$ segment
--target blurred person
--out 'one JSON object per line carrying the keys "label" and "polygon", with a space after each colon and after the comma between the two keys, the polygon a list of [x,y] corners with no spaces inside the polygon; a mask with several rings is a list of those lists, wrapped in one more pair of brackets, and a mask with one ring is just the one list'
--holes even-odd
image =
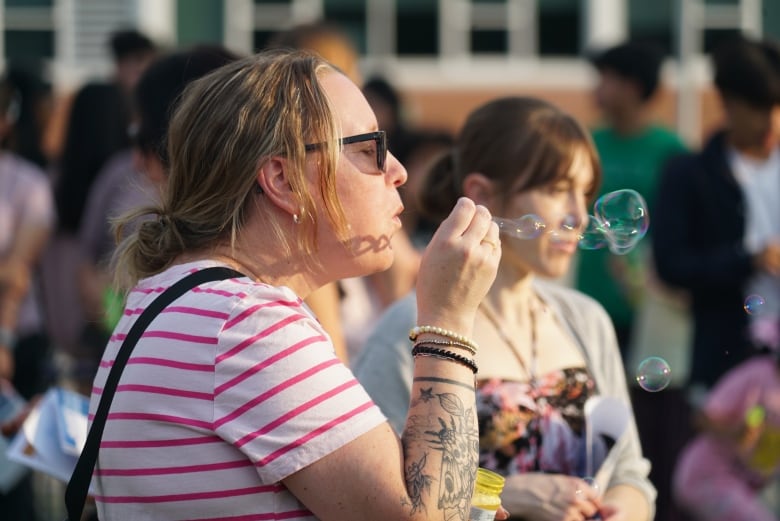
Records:
{"label": "blurred person", "polygon": [[76,93],[69,114],[65,144],[61,158],[51,169],[57,219],[57,227],[43,255],[42,269],[43,298],[46,311],[47,325],[55,349],[67,359],[76,361],[75,371],[89,371],[89,361],[101,350],[107,338],[99,323],[88,318],[81,303],[78,281],[78,272],[83,255],[78,238],[88,194],[99,172],[116,153],[127,148],[130,142],[128,131],[130,119],[123,93],[116,84],[96,81],[83,84]]}
{"label": "blurred person", "polygon": [[[167,153],[165,149],[165,137],[172,109],[184,89],[189,82],[239,57],[217,45],[198,45],[160,57],[144,71],[134,91],[134,105],[138,114],[133,146],[114,155],[101,171],[90,190],[79,235],[79,242],[84,255],[79,270],[79,288],[88,320],[100,324],[108,335],[115,327],[122,309],[122,296],[115,293],[111,287],[109,261],[116,245],[111,226],[112,221],[130,210],[156,202],[167,178]],[[100,353],[96,353],[93,370],[79,378],[90,386],[100,358]]]}
{"label": "blurred person", "polygon": [[[676,134],[653,121],[652,102],[658,90],[662,55],[651,45],[634,42],[627,42],[604,50],[594,55],[591,60],[598,73],[598,82],[594,91],[596,103],[604,120],[602,126],[593,130],[592,135],[603,166],[603,181],[599,195],[622,189],[632,189],[641,194],[651,208],[655,203],[657,187],[663,166],[672,157],[685,151],[684,145]],[[646,272],[653,269],[647,265],[641,246],[621,257],[605,249],[580,252],[576,278],[576,287],[600,302],[606,309],[615,326],[622,355],[626,357],[630,343],[635,314],[640,307],[650,276]]]}
{"label": "blurred person", "polygon": [[[486,207],[494,214],[508,219],[536,213],[555,233],[521,241],[502,235],[502,257],[494,284],[477,309],[473,338],[480,347],[475,359],[481,368],[476,380],[479,429],[480,465],[507,476],[501,500],[512,514],[526,521],[557,521],[563,519],[590,519],[647,521],[652,519],[655,491],[647,478],[650,464],[643,458],[633,419],[613,450],[616,463],[602,497],[581,478],[588,477],[585,459],[585,402],[592,396],[614,397],[630,411],[631,406],[613,326],[603,308],[591,298],[551,281],[566,272],[577,247],[577,236],[587,221],[586,203],[597,189],[601,178],[598,158],[588,132],[570,116],[543,100],[510,96],[488,102],[470,113],[450,152],[433,165],[421,192],[422,207],[433,218],[441,218],[455,199],[465,196]],[[403,428],[409,404],[426,403],[432,383],[421,380],[412,371],[413,360],[405,332],[415,325],[415,294],[410,294],[385,311],[355,365],[355,374],[398,431]],[[442,341],[443,348],[450,349],[460,344]]]}
{"label": "blurred person", "polygon": [[301,24],[276,32],[270,39],[266,47],[270,49],[304,49],[314,51],[345,74],[357,85],[361,86],[363,82],[363,76],[360,69],[359,52],[354,41],[341,25],[321,20],[314,22]]}
{"label": "blurred person", "polygon": [[44,390],[47,384],[48,344],[38,286],[38,270],[42,252],[51,234],[55,221],[53,197],[47,174],[33,160],[40,157],[40,134],[29,130],[37,128],[38,108],[36,101],[41,102],[42,83],[32,70],[12,65],[0,81],[0,192],[0,378],[9,379],[23,398],[28,399]]}
{"label": "blurred person", "polygon": [[[690,324],[687,295],[662,283],[656,275],[648,237],[626,255],[616,255],[607,249],[581,251],[577,259],[576,287],[604,305],[615,327],[622,356],[631,376],[637,367],[647,356],[661,356],[672,364],[674,381],[663,393],[652,394],[642,389],[632,377],[629,387],[644,455],[653,463],[649,476],[659,493],[656,502],[658,519],[672,521],[670,479],[676,457],[685,440],[684,431],[667,432],[667,418],[687,419],[688,410],[685,398],[683,361],[689,352]],[[592,134],[603,166],[603,182],[599,195],[623,189],[633,189],[642,195],[649,208],[654,208],[663,167],[673,158],[685,152],[685,146],[675,133],[654,121],[653,104],[659,89],[662,54],[654,45],[630,40],[592,55],[591,62],[599,74],[593,95],[603,118],[603,125],[593,130]],[[653,215],[650,211],[649,235],[653,233]]]}
{"label": "blurred person", "polygon": [[[39,103],[43,101],[43,82],[31,71],[11,65],[0,81],[0,200],[0,386],[7,387],[10,383],[18,395],[27,400],[44,391],[49,383],[49,346],[37,291],[37,272],[41,254],[54,226],[55,211],[48,175],[33,161],[40,157]],[[36,519],[31,479],[28,474],[10,490],[0,494],[0,511],[6,519]],[[3,435],[10,435],[17,428],[3,424]]]}
{"label": "blurred person", "polygon": [[146,35],[135,29],[122,29],[110,33],[109,44],[114,65],[113,79],[122,89],[131,100],[134,88],[144,71],[154,60],[158,52],[155,43]]}
{"label": "blurred person", "polygon": [[[337,358],[327,334],[301,301],[315,288],[337,280],[388,268],[394,259],[389,237],[399,231],[402,206],[397,189],[406,179],[406,172],[386,147],[385,137],[357,85],[314,54],[273,50],[231,63],[189,84],[171,120],[167,136],[168,182],[160,203],[124,217],[124,224],[151,213],[157,218],[143,221],[116,251],[116,276],[129,291],[125,311],[106,349],[90,403],[93,414],[123,336],[158,293],[190,273],[216,265],[237,270],[235,278],[202,284],[157,316],[136,345],[121,378],[105,428],[94,479],[99,516],[103,519],[151,519],[237,517],[338,520],[389,519],[466,519],[477,466],[473,362],[466,352],[446,358],[417,357],[416,373],[434,400],[413,405],[401,440],[344,364]],[[464,198],[455,205],[426,250],[418,282],[419,320],[425,338],[470,337],[477,306],[493,279],[500,255],[497,227],[486,209]]]}
{"label": "blurred person", "polygon": [[726,372],[707,395],[706,400],[698,412],[697,423],[700,432],[685,448],[676,468],[674,479],[674,490],[679,503],[698,521],[774,521],[778,519],[761,500],[760,494],[777,476],[780,469],[780,358],[777,350],[746,360]]}
{"label": "blurred person", "polygon": [[[653,216],[653,249],[659,276],[668,283],[685,289],[690,293],[693,319],[693,348],[688,385],[692,391],[710,388],[729,369],[753,354],[755,345],[772,346],[777,330],[780,301],[780,94],[780,51],[774,42],[740,37],[722,44],[713,53],[714,83],[722,102],[725,118],[723,127],[712,136],[701,151],[673,160],[663,175]],[[746,298],[752,294],[761,295],[767,302],[750,317],[746,311]],[[752,330],[757,334],[751,337],[750,319],[760,328]]]}

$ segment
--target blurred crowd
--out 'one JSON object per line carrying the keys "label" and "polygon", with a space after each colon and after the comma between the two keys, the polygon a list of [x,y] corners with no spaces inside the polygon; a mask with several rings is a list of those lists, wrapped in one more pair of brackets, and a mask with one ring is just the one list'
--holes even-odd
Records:
{"label": "blurred crowd", "polygon": [[[741,37],[723,42],[713,53],[714,85],[722,102],[724,122],[702,147],[694,149],[658,120],[654,103],[661,88],[662,53],[648,43],[628,42],[587,55],[598,77],[592,93],[601,118],[586,138],[598,155],[602,181],[589,202],[614,190],[631,189],[643,195],[651,221],[649,235],[629,253],[619,256],[607,249],[578,251],[570,273],[551,282],[579,290],[602,305],[614,327],[643,456],[650,462],[649,479],[655,489],[655,520],[780,520],[780,499],[773,491],[780,460],[780,83],[780,47],[772,42]],[[0,374],[31,404],[51,386],[65,386],[89,396],[104,349],[123,311],[124,296],[113,286],[111,261],[118,239],[131,230],[112,226],[116,218],[160,197],[166,182],[166,135],[169,113],[189,81],[239,57],[217,45],[200,45],[185,49],[164,49],[136,30],[117,31],[107,43],[115,60],[112,78],[87,82],[72,94],[61,98],[30,64],[10,63],[0,81]],[[399,189],[404,203],[403,232],[392,237],[395,262],[388,271],[327,285],[306,299],[308,305],[332,338],[337,354],[361,381],[375,373],[365,369],[368,340],[388,308],[413,291],[422,254],[438,224],[421,205],[428,175],[438,160],[454,148],[458,136],[444,129],[422,127],[411,120],[403,94],[389,77],[362,77],[356,47],[337,26],[316,23],[277,33],[267,45],[315,50],[359,85],[387,136],[388,148],[407,170],[409,180]],[[0,498],[0,519],[48,521],[35,511],[36,487],[29,476]],[[636,366],[652,355],[668,361],[673,376],[663,391],[649,392],[637,383]]]}

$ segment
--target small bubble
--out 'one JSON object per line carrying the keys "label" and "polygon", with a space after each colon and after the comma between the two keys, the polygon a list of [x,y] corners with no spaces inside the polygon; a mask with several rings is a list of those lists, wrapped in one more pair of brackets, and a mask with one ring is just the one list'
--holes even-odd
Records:
{"label": "small bubble", "polygon": [[758,315],[764,310],[765,300],[762,296],[753,294],[747,297],[744,303],[743,307],[746,312],[751,315]]}
{"label": "small bubble", "polygon": [[666,388],[671,383],[671,370],[669,365],[663,358],[657,357],[650,357],[640,362],[637,368],[636,379],[641,388],[649,392],[657,392]]}
{"label": "small bubble", "polygon": [[[600,487],[598,483],[595,478],[591,477],[584,477],[580,480],[585,483],[596,496],[600,496]],[[578,500],[586,500],[591,495],[587,494],[587,489],[578,487],[575,493]]]}
{"label": "small bubble", "polygon": [[498,225],[499,231],[515,238],[524,239],[533,239],[539,236],[545,228],[545,224],[541,217],[534,214],[527,214],[516,219],[512,219],[497,217],[493,219]]}

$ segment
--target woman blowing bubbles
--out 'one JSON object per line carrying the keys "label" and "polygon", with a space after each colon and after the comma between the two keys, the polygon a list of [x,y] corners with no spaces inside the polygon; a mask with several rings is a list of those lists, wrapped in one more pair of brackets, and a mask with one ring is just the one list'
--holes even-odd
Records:
{"label": "woman blowing bubbles", "polygon": [[[614,470],[599,475],[603,488],[598,492],[579,478],[596,476],[596,469],[588,470],[585,445],[585,402],[593,395],[611,397],[631,408],[614,331],[604,310],[595,301],[571,289],[537,280],[537,276],[555,279],[565,274],[577,249],[579,233],[588,221],[586,204],[600,181],[600,166],[588,134],[573,118],[546,102],[534,98],[509,97],[488,102],[470,114],[451,151],[434,165],[421,192],[421,206],[432,218],[444,219],[447,206],[463,195],[489,208],[495,215],[513,219],[536,214],[545,225],[544,232],[526,241],[502,234],[502,257],[494,284],[478,309],[473,337],[481,347],[475,358],[480,367],[477,386],[481,465],[508,476],[501,499],[509,511],[524,521],[580,521],[598,515],[608,521],[646,521],[651,519],[655,492],[647,477],[649,466],[642,456],[633,420],[612,451]],[[389,309],[378,323],[354,369],[357,376],[396,428],[400,430],[409,400],[414,404],[424,396],[402,332],[414,325],[415,298],[404,298]]]}
{"label": "woman blowing bubbles", "polygon": [[[406,181],[406,171],[385,148],[385,137],[360,90],[345,76],[310,53],[274,51],[232,63],[189,85],[173,117],[168,135],[169,179],[160,206],[139,210],[159,216],[143,225],[119,247],[116,270],[130,289],[124,315],[106,349],[96,381],[91,406],[93,413],[121,341],[140,312],[163,290],[190,273],[211,266],[225,266],[242,273],[229,280],[205,283],[183,295],[154,319],[135,348],[120,380],[102,440],[94,483],[100,519],[177,519],[466,520],[477,464],[477,433],[472,355],[467,349],[453,349],[449,356],[417,356],[415,374],[435,398],[412,407],[400,441],[380,411],[334,353],[331,341],[300,300],[319,287],[340,278],[360,276],[388,268],[394,259],[388,241],[399,229],[402,206],[396,189]],[[497,228],[485,208],[463,197],[445,219],[424,256],[418,283],[419,324],[430,340],[458,335],[470,338],[476,311],[494,277],[500,255]]]}

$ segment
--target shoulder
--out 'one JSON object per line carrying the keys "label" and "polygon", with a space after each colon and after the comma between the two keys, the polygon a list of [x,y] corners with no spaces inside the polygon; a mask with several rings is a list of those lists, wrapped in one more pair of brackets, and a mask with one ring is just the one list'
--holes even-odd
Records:
{"label": "shoulder", "polygon": [[540,295],[553,309],[566,324],[580,341],[584,349],[593,355],[597,352],[603,353],[608,351],[610,347],[615,341],[615,336],[613,324],[608,314],[603,306],[593,298],[579,291],[554,282],[544,281],[536,281],[535,286]]}
{"label": "shoulder", "polygon": [[48,177],[42,168],[35,164],[21,157],[11,153],[6,152],[0,155],[0,168],[14,173],[15,177],[21,181],[33,185],[44,186],[48,185]]}
{"label": "shoulder", "polygon": [[596,300],[590,296],[580,291],[555,282],[542,280],[537,280],[534,283],[537,290],[543,298],[556,307],[563,313],[566,318],[572,318],[581,320],[596,319],[607,316],[606,312],[602,305]]}

